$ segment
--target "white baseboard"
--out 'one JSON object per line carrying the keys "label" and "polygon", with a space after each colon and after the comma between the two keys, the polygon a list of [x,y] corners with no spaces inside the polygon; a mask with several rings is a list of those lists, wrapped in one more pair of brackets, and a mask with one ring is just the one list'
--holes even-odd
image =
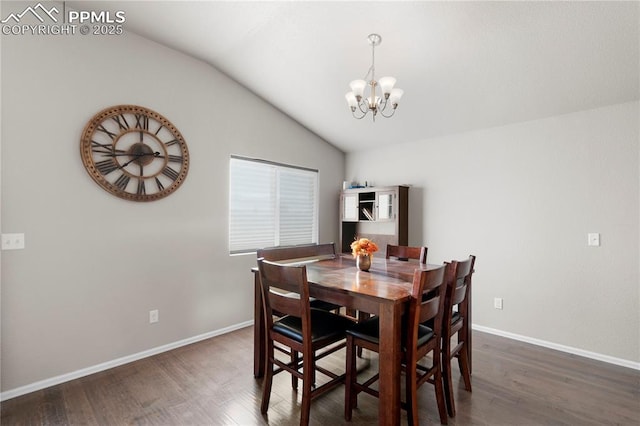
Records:
{"label": "white baseboard", "polygon": [[0,393],[0,402],[72,380],[86,376],[145,358],[174,349],[230,332],[253,325],[253,320],[242,323],[237,324],[221,329],[195,336],[182,340],[164,345],[134,354],[103,363],[72,372],[47,379]]}
{"label": "white baseboard", "polygon": [[542,340],[491,328],[473,324],[471,329],[508,338],[564,352],[600,361],[633,369],[640,370],[640,362],[631,361],[593,352]]}

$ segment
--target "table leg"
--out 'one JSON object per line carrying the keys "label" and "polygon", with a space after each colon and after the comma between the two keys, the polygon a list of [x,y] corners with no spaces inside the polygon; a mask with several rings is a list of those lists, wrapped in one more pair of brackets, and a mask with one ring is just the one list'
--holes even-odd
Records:
{"label": "table leg", "polygon": [[379,380],[379,425],[395,425],[400,424],[400,404],[401,340],[400,336],[401,332],[401,305],[387,304],[382,304],[379,314],[380,339],[379,368],[380,379]]}
{"label": "table leg", "polygon": [[264,318],[260,285],[259,274],[254,271],[254,377],[258,378],[264,375],[266,359],[265,356],[265,329]]}

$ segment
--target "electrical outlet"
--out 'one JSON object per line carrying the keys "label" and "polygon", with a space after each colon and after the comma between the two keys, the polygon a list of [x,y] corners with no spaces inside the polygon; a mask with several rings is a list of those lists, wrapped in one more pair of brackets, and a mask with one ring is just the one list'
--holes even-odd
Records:
{"label": "electrical outlet", "polygon": [[159,311],[157,310],[152,310],[150,311],[149,312],[149,323],[157,323],[159,320]]}
{"label": "electrical outlet", "polygon": [[2,250],[16,250],[25,248],[25,240],[24,233],[7,233],[1,235],[2,244],[1,246]]}
{"label": "electrical outlet", "polygon": [[503,308],[503,299],[501,298],[494,298],[494,308],[497,309],[502,310]]}

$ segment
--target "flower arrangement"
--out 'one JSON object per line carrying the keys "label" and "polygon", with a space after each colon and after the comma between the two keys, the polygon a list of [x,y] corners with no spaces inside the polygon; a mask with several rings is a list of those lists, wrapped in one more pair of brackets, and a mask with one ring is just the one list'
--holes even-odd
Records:
{"label": "flower arrangement", "polygon": [[352,253],[354,257],[361,255],[371,256],[374,252],[378,251],[378,247],[376,243],[366,238],[361,238],[354,241],[351,245]]}

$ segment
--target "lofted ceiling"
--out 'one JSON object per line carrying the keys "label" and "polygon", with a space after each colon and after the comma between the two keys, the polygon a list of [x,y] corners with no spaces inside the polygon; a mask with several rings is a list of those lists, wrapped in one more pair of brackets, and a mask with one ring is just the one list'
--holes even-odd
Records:
{"label": "lofted ceiling", "polygon": [[[346,153],[389,144],[424,140],[429,138],[541,118],[639,99],[639,2],[573,2],[333,1],[169,1],[79,1],[66,4],[80,10],[126,11],[125,29],[206,61]],[[392,75],[397,78],[397,86],[405,91],[395,117],[354,120],[344,98],[351,80],[364,78],[371,63],[371,49],[366,38],[371,32],[382,35],[382,43],[376,50],[376,76]]]}

